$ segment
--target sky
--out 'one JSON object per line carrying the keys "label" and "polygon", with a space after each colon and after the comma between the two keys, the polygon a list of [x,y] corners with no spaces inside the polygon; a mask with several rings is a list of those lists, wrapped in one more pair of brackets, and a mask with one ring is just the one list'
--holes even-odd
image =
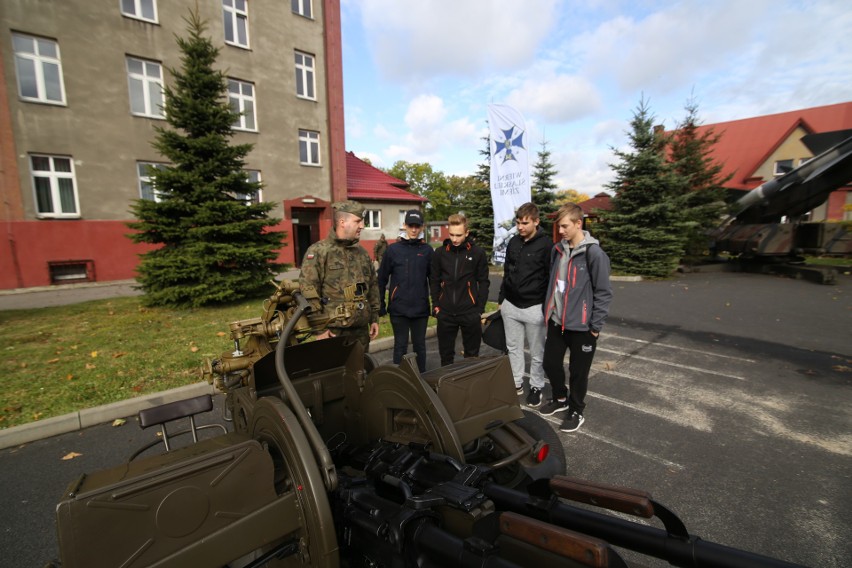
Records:
{"label": "sky", "polygon": [[656,123],[670,129],[684,118],[686,103],[696,103],[701,123],[709,124],[830,104],[852,101],[852,8],[844,1],[744,0],[662,1],[640,0],[341,0],[346,149],[384,169],[398,161],[423,162],[448,175],[472,175],[482,160],[488,103],[514,105],[525,118],[531,167],[545,140],[557,173],[555,181],[559,189],[573,189],[594,197],[612,180],[613,148],[629,149],[626,131],[640,101],[645,100]]}

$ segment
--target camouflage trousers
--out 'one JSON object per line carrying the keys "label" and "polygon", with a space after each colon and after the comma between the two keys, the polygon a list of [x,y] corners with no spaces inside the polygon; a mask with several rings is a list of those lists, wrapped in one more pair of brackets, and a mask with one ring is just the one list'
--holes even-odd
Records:
{"label": "camouflage trousers", "polygon": [[369,326],[355,326],[357,327],[341,328],[328,328],[334,336],[351,337],[356,339],[362,343],[365,353],[369,352],[370,337],[369,336]]}

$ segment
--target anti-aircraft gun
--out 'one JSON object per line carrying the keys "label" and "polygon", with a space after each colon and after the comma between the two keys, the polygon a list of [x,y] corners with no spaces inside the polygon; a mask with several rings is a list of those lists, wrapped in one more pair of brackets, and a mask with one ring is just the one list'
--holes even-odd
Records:
{"label": "anti-aircraft gun", "polygon": [[[711,543],[690,535],[679,518],[645,492],[568,478],[557,455],[525,425],[506,357],[471,359],[421,375],[410,356],[400,365],[380,365],[355,342],[338,337],[319,341],[301,341],[345,314],[323,312],[322,298],[285,280],[265,304],[262,317],[230,324],[234,350],[204,365],[204,373],[225,395],[225,414],[232,427],[221,435],[199,439],[193,422],[193,444],[171,449],[163,427],[166,454],[142,456],[138,451],[125,464],[86,475],[71,483],[57,508],[57,530],[62,568],[139,567],[405,567],[628,566],[614,547],[622,547],[681,566],[724,567],[793,566],[780,561]],[[164,423],[211,408],[210,395],[140,411],[142,427]],[[624,515],[658,519],[663,529],[623,519]],[[572,501],[619,513],[619,517],[566,503]]]}
{"label": "anti-aircraft gun", "polygon": [[744,270],[782,273],[811,279],[820,283],[831,284],[836,280],[836,270],[829,268],[803,265],[801,254],[823,254],[845,256],[852,254],[852,234],[843,223],[802,222],[803,215],[825,202],[831,192],[852,182],[852,130],[808,135],[801,139],[817,156],[798,167],[753,189],[736,202],[731,213],[711,236],[716,252],[729,252],[739,255],[739,264]]}

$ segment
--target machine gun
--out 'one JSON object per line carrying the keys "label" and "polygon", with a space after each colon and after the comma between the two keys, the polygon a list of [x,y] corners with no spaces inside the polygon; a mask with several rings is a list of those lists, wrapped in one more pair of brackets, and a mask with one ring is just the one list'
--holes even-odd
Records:
{"label": "machine gun", "polygon": [[[159,455],[132,457],[127,463],[84,476],[70,484],[57,508],[57,530],[62,568],[139,567],[401,567],[628,566],[615,546],[666,560],[677,566],[793,566],[783,562],[703,541],[689,534],[677,516],[643,492],[563,477],[564,466],[523,421],[506,356],[469,360],[421,375],[410,356],[400,365],[377,365],[358,343],[339,338],[299,342],[335,317],[321,312],[321,298],[305,298],[294,283],[284,282],[265,305],[263,317],[230,325],[235,349],[204,365],[206,375],[226,395],[225,409],[233,430]],[[208,394],[204,402],[192,399],[141,411],[142,426],[160,423],[210,407]],[[568,504],[568,500],[663,522],[660,529]]]}

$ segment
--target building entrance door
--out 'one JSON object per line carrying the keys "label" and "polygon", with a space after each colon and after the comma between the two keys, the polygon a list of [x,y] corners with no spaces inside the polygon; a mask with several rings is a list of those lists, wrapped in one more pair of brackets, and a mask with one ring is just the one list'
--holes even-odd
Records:
{"label": "building entrance door", "polygon": [[306,251],[310,245],[319,240],[319,215],[317,209],[299,208],[292,208],[292,218],[295,235],[293,240],[295,247],[295,254],[296,266],[300,268]]}

